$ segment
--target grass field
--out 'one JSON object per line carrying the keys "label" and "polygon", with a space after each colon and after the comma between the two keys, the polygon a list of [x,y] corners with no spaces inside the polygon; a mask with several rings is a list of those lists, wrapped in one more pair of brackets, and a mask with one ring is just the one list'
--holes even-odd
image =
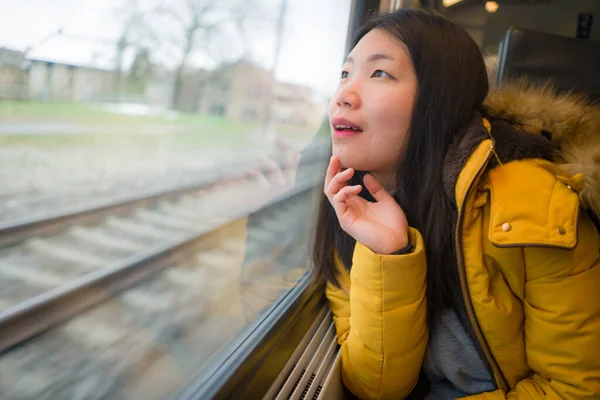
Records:
{"label": "grass field", "polygon": [[105,106],[98,104],[90,104],[70,102],[49,102],[6,100],[0,100],[0,120],[10,122],[20,122],[36,120],[71,122],[75,122],[83,124],[106,124],[113,123],[134,124],[147,123],[158,124],[162,123],[169,124],[175,122],[179,124],[202,124],[212,118],[195,114],[180,113],[176,119],[167,118],[167,114],[153,116],[137,115],[129,115],[122,113],[112,112]]}
{"label": "grass field", "polygon": [[178,113],[170,116],[166,114],[152,116],[120,114],[106,110],[99,106],[71,103],[52,103],[13,101],[0,101],[0,123],[13,124],[37,124],[50,123],[67,124],[71,129],[79,127],[87,134],[11,134],[0,137],[0,145],[22,144],[37,145],[61,145],[70,144],[93,145],[132,143],[146,143],[151,144],[157,142],[182,146],[192,145],[197,146],[228,145],[244,144],[248,135],[259,130],[260,126],[255,123],[238,123],[224,118],[194,114]]}
{"label": "grass field", "polygon": [[[0,124],[67,124],[71,127],[80,127],[85,134],[56,134],[52,133],[36,134],[16,134],[0,135],[0,146],[17,145],[51,146],[55,145],[114,146],[135,144],[153,146],[158,144],[175,148],[221,146],[243,146],[252,145],[253,138],[260,137],[260,123],[241,123],[218,117],[187,113],[174,113],[148,116],[142,115],[130,115],[112,112],[101,106],[77,103],[70,103],[0,100]],[[306,129],[276,127],[278,136],[296,139],[311,137],[311,132]]]}

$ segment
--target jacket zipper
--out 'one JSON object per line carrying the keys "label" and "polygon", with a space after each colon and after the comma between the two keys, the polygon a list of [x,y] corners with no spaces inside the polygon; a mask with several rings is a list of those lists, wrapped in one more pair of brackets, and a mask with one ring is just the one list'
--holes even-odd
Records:
{"label": "jacket zipper", "polygon": [[489,150],[473,179],[468,184],[464,200],[459,212],[455,238],[458,270],[461,287],[461,291],[467,314],[471,327],[488,362],[492,370],[494,377],[498,377],[500,382],[496,381],[496,386],[507,392],[509,389],[506,379],[503,374],[494,358],[480,329],[474,312],[474,308],[468,291],[468,287],[466,279],[466,268],[464,264],[464,256],[462,246],[462,226],[465,202],[473,184],[481,174],[488,162],[493,152],[493,144]]}

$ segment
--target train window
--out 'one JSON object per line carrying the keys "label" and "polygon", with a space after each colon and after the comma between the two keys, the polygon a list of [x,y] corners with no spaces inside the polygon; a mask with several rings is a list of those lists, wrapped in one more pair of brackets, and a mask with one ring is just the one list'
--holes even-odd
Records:
{"label": "train window", "polygon": [[[324,360],[336,361],[333,329],[321,288],[310,284],[308,247],[317,199],[331,144],[325,106],[339,79],[339,66],[348,47],[347,31],[354,32],[369,12],[425,6],[436,10],[468,31],[484,54],[493,79],[498,58],[507,47],[501,44],[510,26],[590,41],[600,39],[592,16],[599,13],[598,3],[590,0],[456,1],[426,0],[113,0],[90,2],[32,0],[3,5],[0,20],[0,398],[198,398],[219,392],[244,357],[262,358],[259,369],[273,368],[268,379],[256,378],[249,386],[275,392],[283,387],[302,392],[280,366],[297,366],[291,353],[302,354],[301,344],[315,342],[308,335],[318,331]],[[286,336],[296,341],[282,353],[260,346]],[[534,72],[565,73],[542,59]],[[287,321],[284,328],[271,332],[277,321]],[[499,68],[508,76],[523,72]],[[306,393],[318,393],[314,385]]]}
{"label": "train window", "polygon": [[87,2],[31,0],[4,4],[0,16],[0,353],[0,398],[111,398],[148,399],[169,397],[207,370],[217,357],[232,351],[237,339],[295,288],[307,282],[309,238],[314,205],[314,190],[318,191],[330,140],[324,121],[328,96],[335,86],[343,54],[351,5],[349,0],[255,0],[233,1],[209,0],[118,0]]}

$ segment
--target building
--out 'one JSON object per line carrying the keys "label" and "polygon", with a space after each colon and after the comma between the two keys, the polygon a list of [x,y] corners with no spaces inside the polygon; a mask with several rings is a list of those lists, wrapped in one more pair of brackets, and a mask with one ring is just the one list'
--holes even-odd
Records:
{"label": "building", "polygon": [[[78,64],[67,59],[67,54],[56,54],[52,58],[47,50],[29,53],[0,48],[0,98],[7,98],[42,101],[91,102],[121,102],[145,104],[157,109],[169,109],[174,104],[171,100],[174,93],[174,73],[159,66],[152,66],[141,82],[136,81],[136,90],[127,87],[126,74],[108,67],[101,63]],[[239,60],[214,70],[187,68],[182,71],[180,79],[181,83],[176,107],[178,111],[223,117],[241,123],[247,122],[265,126],[274,125],[307,128],[318,126],[324,110],[324,102],[314,102],[311,88],[303,86],[275,81],[270,72],[246,60]],[[26,54],[47,54],[48,58],[30,57]]]}
{"label": "building", "polygon": [[309,87],[274,81],[269,71],[244,60],[241,60],[214,71],[203,71],[198,88],[198,112],[208,115],[223,116],[238,122],[249,122],[267,124],[271,122],[278,125],[306,128],[316,126],[320,123],[324,109],[324,102],[313,101],[313,92]]}
{"label": "building", "polygon": [[114,71],[98,68],[31,59],[28,63],[29,76],[28,89],[28,98],[47,101],[74,101],[78,102],[110,100],[113,96],[115,76]]}
{"label": "building", "polygon": [[27,98],[28,86],[28,72],[24,69],[25,53],[20,51],[4,48],[0,48],[0,99],[5,98],[11,98],[16,99]]}
{"label": "building", "polygon": [[202,114],[224,116],[234,121],[243,122],[251,121],[256,122],[264,121],[267,116],[271,95],[270,91],[273,81],[269,72],[249,62],[242,60],[225,66],[214,71],[204,71],[202,79],[202,84],[199,88],[198,93],[199,98],[198,105],[198,111]]}
{"label": "building", "polygon": [[[293,84],[277,83],[275,90],[275,102],[274,115],[276,124],[289,126],[306,127],[312,125],[312,121],[315,110],[315,104],[312,100],[312,92],[310,88]],[[323,110],[319,108],[318,112],[321,114]]]}

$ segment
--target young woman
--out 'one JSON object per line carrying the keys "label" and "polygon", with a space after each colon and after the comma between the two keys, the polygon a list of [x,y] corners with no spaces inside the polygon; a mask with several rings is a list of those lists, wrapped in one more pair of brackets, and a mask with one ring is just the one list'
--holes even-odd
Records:
{"label": "young woman", "polygon": [[329,111],[333,140],[332,156],[326,175],[313,254],[318,276],[325,280],[341,349],[343,382],[356,396],[366,399],[403,399],[427,382],[427,399],[451,399],[469,396],[480,399],[563,399],[600,398],[600,238],[586,211],[599,210],[596,163],[600,163],[600,109],[577,97],[556,95],[548,88],[509,86],[488,93],[488,79],[482,56],[468,33],[441,17],[417,10],[402,10],[375,18],[362,29],[344,65],[339,86],[331,101]]}

